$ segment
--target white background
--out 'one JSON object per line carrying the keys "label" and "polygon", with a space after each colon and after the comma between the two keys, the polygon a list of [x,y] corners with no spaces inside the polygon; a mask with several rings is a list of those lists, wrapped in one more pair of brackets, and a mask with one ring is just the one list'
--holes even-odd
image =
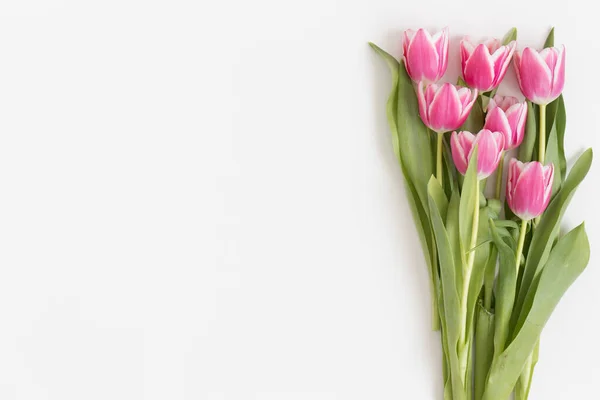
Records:
{"label": "white background", "polygon": [[[451,29],[451,63],[445,79],[454,81],[458,73],[458,42],[461,35],[502,37],[511,26],[519,27],[519,45],[541,46],[551,24],[557,27],[556,42],[567,44],[568,155],[573,156],[595,143],[600,126],[598,73],[600,60],[596,13],[580,1],[408,1],[262,0],[242,1],[27,0],[0,2],[0,400],[139,400],[288,400],[441,399],[439,334],[430,332],[428,278],[392,149],[384,109],[390,83],[387,68],[366,44],[370,40],[399,56],[401,32],[407,28]],[[594,251],[589,267],[564,298],[544,331],[540,358],[532,390],[531,399],[590,399],[598,397],[600,302],[598,253]],[[573,202],[565,221],[571,228],[585,218],[592,245],[600,240],[600,223],[596,209],[600,173],[596,164]],[[514,74],[512,68],[500,93],[513,92]]]}

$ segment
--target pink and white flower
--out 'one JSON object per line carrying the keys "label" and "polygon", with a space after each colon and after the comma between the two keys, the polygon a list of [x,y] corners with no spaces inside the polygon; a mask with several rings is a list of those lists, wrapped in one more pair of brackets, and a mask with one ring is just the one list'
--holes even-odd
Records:
{"label": "pink and white flower", "polygon": [[535,161],[527,163],[520,162],[514,158],[510,160],[506,196],[508,205],[515,215],[519,216],[523,220],[529,220],[538,217],[544,212],[548,205],[551,197],[554,169],[553,163],[544,167],[540,162]]}
{"label": "pink and white flower", "polygon": [[483,179],[491,175],[497,167],[502,157],[502,153],[504,150],[504,138],[502,133],[498,132],[493,132],[483,128],[476,136],[467,131],[453,132],[451,139],[451,147],[453,160],[456,167],[459,172],[464,175],[466,173],[468,166],[476,145],[477,145],[477,175],[479,180]]}
{"label": "pink and white flower", "polygon": [[522,54],[518,52],[515,53],[514,62],[517,78],[522,92],[529,100],[536,104],[545,105],[556,99],[563,91],[565,80],[565,46],[558,48],[546,48],[539,52],[534,49],[528,47],[523,50]]}
{"label": "pink and white flower", "polygon": [[448,34],[448,28],[445,28],[432,37],[429,32],[421,28],[416,31],[407,29],[404,33],[403,48],[403,53],[407,72],[413,81],[418,82],[423,80],[427,82],[437,82],[444,74],[447,68],[448,60],[448,49],[449,45]]}
{"label": "pink and white flower", "polygon": [[523,141],[527,116],[527,104],[524,102],[520,103],[517,98],[509,96],[504,97],[497,95],[490,100],[484,128],[494,131],[499,131],[504,135],[505,141],[505,149],[508,150],[518,147]]}
{"label": "pink and white flower", "polygon": [[461,62],[463,78],[468,86],[486,92],[497,88],[505,75],[516,47],[516,42],[512,41],[507,45],[502,45],[500,40],[496,39],[492,39],[477,45],[473,44],[467,36],[461,42],[460,46],[461,50]]}
{"label": "pink and white flower", "polygon": [[418,89],[419,113],[425,125],[437,133],[442,133],[458,129],[466,120],[477,98],[477,90],[472,90],[468,88],[459,88],[449,83],[444,83],[443,85],[431,84],[424,88],[424,82],[420,81]]}

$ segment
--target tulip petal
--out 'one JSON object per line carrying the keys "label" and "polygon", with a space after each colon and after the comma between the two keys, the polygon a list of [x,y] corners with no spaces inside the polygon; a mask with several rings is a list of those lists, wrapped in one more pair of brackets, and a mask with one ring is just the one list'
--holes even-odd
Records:
{"label": "tulip petal", "polygon": [[523,163],[519,161],[515,158],[512,158],[509,163],[508,175],[506,193],[506,197],[510,207],[515,213],[515,209],[512,204],[512,199],[516,183],[520,175],[521,171],[523,167]]}
{"label": "tulip petal", "polygon": [[[491,175],[498,166],[504,146],[504,138],[502,132],[493,132],[487,129],[483,129],[478,133],[476,141],[478,150],[478,178],[483,179]],[[468,158],[471,159],[471,153]]]}
{"label": "tulip petal", "polygon": [[558,53],[556,49],[554,48],[544,48],[539,54],[551,71],[553,71],[555,67],[558,60]]}
{"label": "tulip petal", "polygon": [[440,87],[439,85],[435,84],[428,84],[425,92],[425,96],[427,107],[429,107],[430,106],[436,94]]}
{"label": "tulip petal", "polygon": [[510,149],[514,148],[518,146],[522,143],[524,136],[524,131],[526,122],[527,114],[527,106],[524,102],[519,104],[515,104],[508,109],[505,114],[509,125],[511,130],[511,137],[510,142],[507,142],[506,149]]}
{"label": "tulip petal", "polygon": [[509,171],[509,178],[507,186],[507,200],[512,211],[522,219],[527,220],[537,217],[543,213],[547,206],[550,200],[552,189],[552,183],[554,168],[553,164],[544,167],[540,162],[530,162],[526,164],[521,163],[513,159],[510,164]]}
{"label": "tulip petal", "polygon": [[468,131],[463,131],[459,133],[458,139],[462,149],[464,150],[464,154],[466,163],[468,164],[468,160],[474,145],[475,145],[477,136],[472,133]]}
{"label": "tulip petal", "polygon": [[507,148],[511,146],[512,140],[512,131],[511,126],[508,119],[503,110],[499,107],[496,107],[488,111],[486,118],[484,128],[489,130],[493,132],[501,132],[504,136],[505,144]]}
{"label": "tulip petal", "polygon": [[521,54],[519,51],[515,51],[513,59],[514,68],[517,79],[520,88],[521,87],[522,88],[521,78],[520,74],[521,62]]}
{"label": "tulip petal", "polygon": [[506,46],[502,46],[492,54],[492,58],[494,65],[494,81],[492,87],[494,88],[498,86],[504,77],[506,73],[512,57],[517,43],[513,41]]}
{"label": "tulip petal", "polygon": [[473,144],[475,141],[475,137],[472,133],[465,131],[458,133],[454,131],[451,137],[451,149],[453,160],[457,169],[460,173],[464,175],[468,168],[468,156],[472,150]]}
{"label": "tulip petal", "polygon": [[464,71],[465,69],[466,63],[469,58],[474,50],[475,50],[475,46],[471,43],[468,37],[464,37],[461,41],[460,43],[461,63],[461,70]]}
{"label": "tulip petal", "polygon": [[477,89],[473,89],[472,91],[469,91],[470,97],[468,95],[461,99],[462,110],[460,117],[460,122],[459,126],[463,124],[466,120],[474,104],[477,99],[478,93]]}
{"label": "tulip petal", "polygon": [[544,212],[548,205],[550,201],[552,193],[552,189],[554,170],[554,165],[551,163],[543,168],[543,177],[544,185],[546,189],[544,193],[544,199],[540,213],[540,214]]}
{"label": "tulip petal", "polygon": [[532,162],[526,164],[519,177],[516,183],[513,198],[513,203],[517,213],[523,219],[531,219],[537,216],[537,211],[543,202],[544,184],[542,177],[542,168],[540,163],[536,162]]}
{"label": "tulip petal", "polygon": [[409,44],[405,58],[409,67],[409,74],[413,80],[430,79],[437,76],[439,67],[439,56],[429,33],[423,29],[419,29]]}
{"label": "tulip petal", "polygon": [[433,36],[433,40],[438,56],[438,71],[437,76],[438,78],[443,76],[447,68],[448,60],[449,36],[449,29],[446,27]]}
{"label": "tulip petal", "polygon": [[404,31],[403,38],[403,56],[405,57],[407,56],[408,46],[415,34],[414,30],[409,29]]}
{"label": "tulip petal", "polygon": [[508,109],[514,105],[519,103],[519,101],[516,97],[510,96],[503,96],[497,95],[492,99],[490,99],[490,102],[488,106],[489,111],[493,100],[495,105],[499,106],[502,110],[506,112]]}
{"label": "tulip petal", "polygon": [[483,43],[488,49],[489,53],[492,54],[496,51],[502,46],[502,42],[499,40],[495,38],[490,38]]}
{"label": "tulip petal", "polygon": [[547,104],[550,94],[552,86],[552,74],[550,69],[542,57],[534,50],[530,48],[525,48],[521,57],[519,72],[521,89],[527,98],[536,103],[541,104]]}
{"label": "tulip petal", "polygon": [[429,107],[429,113],[428,118],[430,123],[430,127],[437,132],[443,132],[457,129],[462,123],[458,120],[461,113],[461,103],[456,88],[451,84],[445,83],[437,92]]}
{"label": "tulip petal", "polygon": [[560,50],[557,58],[557,62],[553,71],[552,90],[552,97],[557,98],[562,92],[564,88],[565,76],[565,46],[563,45]]}
{"label": "tulip petal", "polygon": [[487,91],[492,86],[494,79],[494,68],[492,59],[487,48],[484,44],[481,44],[476,47],[474,51],[466,62],[463,72],[464,79],[468,86],[478,89],[482,91]]}

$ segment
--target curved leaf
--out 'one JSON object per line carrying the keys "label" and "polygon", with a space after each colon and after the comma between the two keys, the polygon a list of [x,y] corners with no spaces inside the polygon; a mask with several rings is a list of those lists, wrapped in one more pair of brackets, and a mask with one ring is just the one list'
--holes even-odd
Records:
{"label": "curved leaf", "polygon": [[434,166],[434,159],[433,155],[435,151],[432,147],[428,130],[419,117],[418,103],[413,84],[405,69],[404,62],[399,67],[397,120],[398,130],[398,135],[401,157],[408,175],[414,186],[425,209],[428,203],[427,191],[427,187],[429,180],[433,174]]}
{"label": "curved leaf", "polygon": [[558,241],[557,245],[552,251],[546,265],[541,274],[535,295],[530,309],[522,319],[522,324],[515,338],[501,355],[495,359],[492,364],[483,400],[495,400],[508,398],[515,385],[528,358],[534,351],[542,330],[556,306],[565,292],[585,268],[589,260],[589,243],[583,223]]}
{"label": "curved leaf", "polygon": [[456,351],[460,329],[459,314],[459,298],[456,285],[454,258],[451,245],[443,221],[440,210],[444,209],[445,205],[436,203],[441,198],[437,195],[441,192],[438,181],[432,177],[429,182],[428,189],[429,210],[436,241],[439,259],[441,284],[441,290],[443,297],[443,303],[444,312],[443,316],[446,329],[447,348],[450,367],[451,383],[453,394],[453,400],[466,400],[465,391],[460,374],[460,369],[458,355]]}
{"label": "curved leaf", "polygon": [[389,68],[392,78],[392,87],[386,106],[386,112],[392,135],[392,140],[394,152],[399,161],[401,162],[400,157],[399,143],[397,133],[397,124],[396,119],[397,115],[398,93],[397,89],[399,76],[399,62],[392,56],[370,41],[369,44],[381,58],[385,61]]}
{"label": "curved leaf", "polygon": [[585,177],[591,166],[593,155],[592,150],[588,148],[579,158],[566,179],[562,188],[551,202],[541,219],[533,235],[527,254],[525,266],[517,300],[515,304],[515,313],[513,313],[512,326],[516,322],[515,319],[522,310],[527,294],[530,290],[535,277],[538,276],[546,262],[554,241],[558,234],[561,220],[568,205],[576,189]]}
{"label": "curved leaf", "polygon": [[399,115],[398,110],[398,103],[400,72],[401,68],[405,73],[404,69],[396,59],[373,43],[369,43],[376,53],[381,56],[388,66],[392,76],[392,88],[386,106],[386,112],[392,136],[392,140],[393,148],[402,170],[406,189],[406,194],[409,205],[429,270],[431,288],[433,304],[433,325],[434,329],[438,330],[437,294],[435,286],[437,271],[437,267],[435,245],[433,241],[428,214],[428,204],[423,202],[412,179],[411,175],[402,156],[406,151],[402,152],[400,148],[400,143],[397,119]]}

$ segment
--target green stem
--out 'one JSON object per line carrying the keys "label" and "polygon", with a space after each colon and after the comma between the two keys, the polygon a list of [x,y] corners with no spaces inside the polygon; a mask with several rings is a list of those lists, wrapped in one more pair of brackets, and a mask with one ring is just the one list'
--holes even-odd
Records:
{"label": "green stem", "polygon": [[499,200],[500,200],[501,190],[502,190],[503,172],[504,164],[505,152],[502,152],[499,164],[497,169],[496,188],[495,198]]}
{"label": "green stem", "polygon": [[495,278],[496,267],[497,257],[497,250],[495,246],[491,246],[488,262],[486,265],[486,269],[484,273],[484,305],[487,310],[491,310],[492,307],[493,289]]}
{"label": "green stem", "polygon": [[527,228],[528,220],[522,220],[521,223],[520,234],[517,248],[516,259],[516,266],[517,276],[520,266],[521,260],[524,244]]}
{"label": "green stem", "polygon": [[[431,287],[432,327],[432,331],[438,331],[441,329],[440,322],[440,316],[438,302],[438,295],[437,291],[438,283],[438,271],[437,250],[435,244],[435,238],[432,231],[432,243],[434,243],[433,250],[433,254],[431,266]],[[443,172],[442,167],[443,145],[443,133],[437,133],[436,171],[436,178],[441,186],[443,187]]]}
{"label": "green stem", "polygon": [[[538,134],[539,138],[539,147],[538,151],[539,157],[539,162],[544,164],[545,160],[546,144],[546,105],[539,105],[540,114],[539,130]],[[535,225],[537,226],[539,223],[541,216],[540,216],[535,219]]]}
{"label": "green stem", "polygon": [[[515,387],[515,400],[527,400],[531,386],[531,382],[533,374],[533,370],[535,366],[536,358],[534,354],[539,348],[539,340],[534,351],[531,355],[530,354]],[[518,275],[518,273],[520,266],[521,257],[526,231],[528,221],[522,220],[516,258],[516,270]]]}
{"label": "green stem", "polygon": [[460,335],[459,344],[460,353],[459,353],[462,375],[465,379],[465,384],[471,380],[465,375],[468,362],[469,348],[471,345],[471,338],[467,336],[469,332],[467,325],[467,319],[468,309],[467,311],[470,281],[474,263],[475,255],[475,248],[477,240],[479,220],[480,183],[478,179],[475,188],[475,193],[472,228],[470,242],[468,251],[466,267],[464,272],[460,306],[460,327],[461,331]]}
{"label": "green stem", "polygon": [[538,135],[539,137],[539,150],[538,148],[539,162],[544,164],[545,160],[546,142],[546,105],[539,105],[539,116],[540,114],[539,129]]}
{"label": "green stem", "polygon": [[436,177],[441,187],[442,185],[443,188],[443,178],[442,167],[443,145],[443,133],[437,133],[437,146],[436,169]]}

